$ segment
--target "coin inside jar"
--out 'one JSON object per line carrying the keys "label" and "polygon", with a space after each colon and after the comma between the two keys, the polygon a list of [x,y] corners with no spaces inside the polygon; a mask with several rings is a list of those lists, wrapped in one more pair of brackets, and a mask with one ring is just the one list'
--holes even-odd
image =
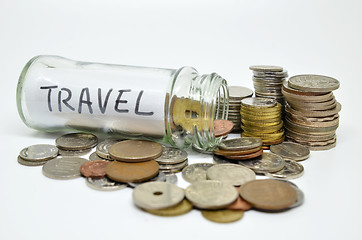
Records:
{"label": "coin inside jar", "polygon": [[111,158],[121,161],[128,162],[140,162],[149,160],[154,159],[162,155],[162,146],[158,143],[150,141],[142,140],[126,140],[114,144],[110,147],[109,152]]}

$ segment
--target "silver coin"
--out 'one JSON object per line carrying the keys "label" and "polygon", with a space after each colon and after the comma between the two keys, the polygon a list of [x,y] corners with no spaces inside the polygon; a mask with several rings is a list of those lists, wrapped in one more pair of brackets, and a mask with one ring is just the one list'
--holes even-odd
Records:
{"label": "silver coin", "polygon": [[251,97],[253,94],[253,90],[250,89],[245,87],[239,86],[228,86],[229,92],[229,99],[234,99],[232,98],[240,99],[248,97]]}
{"label": "silver coin", "polygon": [[191,202],[198,208],[205,209],[220,209],[224,208],[232,203],[237,199],[239,194],[235,187],[229,184],[218,181],[207,180],[205,181],[199,181],[192,184],[186,188],[185,193],[186,198]]}
{"label": "silver coin", "polygon": [[80,170],[80,166],[85,163],[89,161],[85,159],[77,157],[65,157],[61,158],[57,158],[47,161],[43,166],[42,171],[45,176],[54,179],[71,179],[76,178],[81,176]]}
{"label": "silver coin", "polygon": [[56,141],[56,146],[61,149],[68,150],[79,150],[88,149],[92,148],[97,145],[98,141],[97,137],[95,135],[88,133],[69,133],[71,134],[66,134],[57,138]]}
{"label": "silver coin", "polygon": [[261,72],[281,72],[283,71],[283,67],[270,65],[252,65],[254,66],[250,66],[249,69],[254,71]]}
{"label": "silver coin", "polygon": [[216,180],[235,186],[240,186],[249,181],[254,180],[255,180],[256,177],[255,172],[246,167],[240,165],[234,164],[217,164],[207,169],[206,174],[208,179],[212,180]]}
{"label": "silver coin", "polygon": [[18,163],[22,164],[20,165],[29,166],[40,166],[45,164],[48,160],[42,161],[30,161],[22,159],[19,155],[17,159]]}
{"label": "silver coin", "polygon": [[266,108],[273,107],[278,103],[273,99],[268,98],[254,97],[248,97],[250,98],[246,98],[242,100],[241,99],[241,104],[245,106],[254,107],[264,107]]}
{"label": "silver coin", "polygon": [[148,182],[140,185],[135,188],[132,195],[135,205],[146,210],[168,208],[166,207],[171,207],[179,203],[183,200],[185,195],[184,190],[176,186],[176,185],[164,182]]}
{"label": "silver coin", "polygon": [[193,183],[199,181],[207,180],[206,172],[208,168],[212,167],[215,164],[207,163],[194,163],[196,164],[192,164],[186,167],[182,170],[182,176],[184,180],[190,183]]}
{"label": "silver coin", "polygon": [[90,161],[103,160],[107,160],[105,159],[104,159],[98,156],[96,152],[92,152],[94,153],[90,154],[89,159]]}
{"label": "silver coin", "polygon": [[109,138],[99,143],[98,144],[96,148],[96,152],[98,156],[104,159],[111,160],[113,160],[112,159],[109,154],[109,148],[114,144],[122,140],[120,139],[113,138]]}
{"label": "silver coin", "polygon": [[253,75],[257,77],[288,77],[288,73],[287,71],[279,72],[265,72],[257,71],[253,71]]}
{"label": "silver coin", "polygon": [[106,177],[102,178],[91,178],[89,177],[85,179],[88,186],[96,190],[107,191],[111,191],[123,189],[127,187],[127,184],[123,183],[116,182]]}
{"label": "silver coin", "polygon": [[225,140],[220,143],[218,147],[223,150],[246,150],[256,148],[262,146],[262,141],[260,138],[252,137],[244,137],[240,138],[237,138]]}
{"label": "silver coin", "polygon": [[48,160],[54,158],[58,155],[58,148],[53,145],[45,144],[35,144],[37,145],[32,145],[21,150],[19,155],[23,160],[32,161],[43,161]]}
{"label": "silver coin", "polygon": [[298,75],[290,77],[288,84],[291,88],[294,88],[300,90],[312,92],[329,92],[335,90],[339,88],[339,81],[331,77],[319,75],[313,75],[309,74],[311,75]]}
{"label": "silver coin", "polygon": [[264,173],[266,177],[267,176],[273,178],[292,179],[298,178],[302,176],[304,172],[304,167],[300,164],[295,161],[291,160],[285,160],[285,165],[283,169],[277,172],[271,173]]}
{"label": "silver coin", "polygon": [[[159,174],[151,179],[150,179],[145,182],[165,182],[166,180],[166,174],[161,171],[160,170]],[[134,188],[141,184],[146,183],[144,182],[130,182],[126,183],[131,187]]]}
{"label": "silver coin", "polygon": [[276,180],[285,182],[287,183],[296,190],[298,195],[297,200],[293,205],[288,208],[294,208],[299,206],[303,204],[304,202],[304,194],[298,186],[292,182],[287,180],[281,179],[276,179]]}
{"label": "silver coin", "polygon": [[167,183],[176,184],[178,180],[177,175],[173,173],[170,171],[166,171],[164,172],[165,176],[165,180]]}
{"label": "silver coin", "polygon": [[69,150],[59,149],[59,155],[68,157],[79,156],[83,156],[87,154],[91,151],[91,148],[87,149],[79,150]]}
{"label": "silver coin", "polygon": [[225,157],[217,155],[214,154],[213,157],[213,163],[216,164],[220,164],[231,163],[235,163],[235,161],[230,160],[225,158]]}
{"label": "silver coin", "polygon": [[270,150],[271,152],[280,156],[285,159],[299,161],[304,160],[308,158],[310,154],[310,152],[308,148],[300,144],[291,142],[284,142],[279,144],[270,146]]}
{"label": "silver coin", "polygon": [[276,172],[284,168],[285,164],[285,162],[282,157],[272,153],[263,152],[262,156],[259,157],[255,159],[239,161],[238,164],[239,164],[246,167],[251,169],[255,172],[257,173],[272,172]]}
{"label": "silver coin", "polygon": [[186,158],[186,160],[180,163],[174,164],[159,164],[159,169],[162,171],[166,171],[177,172],[182,171],[182,169],[188,165],[188,161]]}
{"label": "silver coin", "polygon": [[169,147],[163,146],[163,150],[161,156],[155,159],[159,164],[175,164],[183,162],[187,159],[188,155],[186,151],[180,149]]}

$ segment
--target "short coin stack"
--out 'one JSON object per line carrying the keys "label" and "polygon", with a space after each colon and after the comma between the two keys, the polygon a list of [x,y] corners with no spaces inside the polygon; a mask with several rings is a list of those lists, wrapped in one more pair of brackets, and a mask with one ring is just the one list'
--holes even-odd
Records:
{"label": "short coin stack", "polygon": [[283,83],[288,75],[287,71],[284,71],[282,67],[275,66],[261,65],[249,66],[249,70],[253,70],[253,82],[255,91],[255,95],[258,97],[270,98],[274,99],[281,104],[282,108],[282,112],[284,111],[285,101],[282,92],[282,87]]}
{"label": "short coin stack", "polygon": [[162,155],[155,159],[158,163],[160,167],[160,171],[165,172],[172,172],[174,173],[182,171],[182,169],[188,165],[188,155],[186,151],[180,149],[169,147],[163,146],[162,149]]}
{"label": "short coin stack", "polygon": [[240,111],[242,116],[241,123],[242,121],[241,127],[243,131],[241,135],[243,137],[256,137],[261,138],[263,142],[264,148],[268,149],[268,146],[282,142],[284,139],[284,135],[283,122],[281,119],[281,104],[276,101],[276,100],[268,98],[253,97],[251,98],[246,98],[241,101],[241,109]]}
{"label": "short coin stack", "polygon": [[325,150],[330,149],[336,146],[336,135],[335,133],[339,125],[339,116],[338,112],[341,110],[341,106],[336,100],[332,92],[334,90],[339,89],[339,81],[330,77],[318,75],[298,75],[290,78],[288,82],[283,85],[283,93],[287,101],[285,122],[286,134],[287,139],[301,144],[306,146],[311,150]]}
{"label": "short coin stack", "polygon": [[[229,91],[229,105],[228,120],[232,121],[234,125],[233,133],[234,132],[239,132],[241,131],[240,124],[241,120],[240,111],[241,100],[245,98],[250,97],[253,95],[253,91],[250,89],[245,87],[239,86],[230,86],[228,87]],[[218,118],[221,118],[220,114]]]}
{"label": "short coin stack", "polygon": [[228,159],[236,161],[241,160],[245,160],[255,158],[261,155],[262,155],[263,151],[262,146],[262,141],[260,138],[250,137],[245,137],[243,138],[237,138],[225,140],[220,143],[217,149],[216,149],[212,152],[216,155],[222,156]]}

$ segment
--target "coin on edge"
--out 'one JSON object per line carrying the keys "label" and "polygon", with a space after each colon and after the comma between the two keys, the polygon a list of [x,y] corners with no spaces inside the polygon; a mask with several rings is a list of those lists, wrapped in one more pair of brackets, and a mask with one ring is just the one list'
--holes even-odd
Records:
{"label": "coin on edge", "polygon": [[158,143],[150,141],[144,140],[125,140],[120,142],[119,142],[112,145],[109,150],[109,153],[112,158],[120,161],[129,162],[141,162],[154,159],[162,155],[162,146]]}
{"label": "coin on edge", "polygon": [[54,179],[61,179],[59,180],[67,179],[71,179],[76,178],[81,176],[80,170],[80,166],[85,163],[89,161],[85,159],[78,157],[65,157],[61,158],[56,158],[48,161],[43,165],[42,170],[43,173],[46,177]]}

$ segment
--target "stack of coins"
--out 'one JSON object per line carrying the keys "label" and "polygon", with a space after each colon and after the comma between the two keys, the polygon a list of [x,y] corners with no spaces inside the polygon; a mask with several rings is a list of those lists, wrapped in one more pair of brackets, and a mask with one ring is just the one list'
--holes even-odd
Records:
{"label": "stack of coins", "polygon": [[282,87],[283,83],[288,75],[287,71],[283,70],[283,68],[278,66],[255,65],[248,68],[253,71],[253,82],[255,91],[255,95],[258,97],[270,98],[274,99],[282,105],[282,112],[285,105],[285,101],[282,92]]}
{"label": "stack of coins", "polygon": [[[245,87],[237,86],[230,86],[228,87],[229,93],[229,105],[228,120],[232,121],[234,125],[233,133],[234,132],[239,132],[241,131],[240,124],[241,120],[240,111],[241,100],[245,98],[250,97],[253,95],[253,91],[250,89]],[[219,118],[221,118],[221,115],[219,115]],[[223,100],[222,98],[221,101]]]}
{"label": "stack of coins", "polygon": [[58,156],[58,148],[52,145],[46,144],[35,144],[37,145],[32,145],[21,150],[18,157],[18,162],[23,165],[28,166],[39,166],[44,164],[48,161]]}
{"label": "stack of coins", "polygon": [[70,133],[61,136],[56,139],[56,145],[59,150],[59,155],[66,156],[79,156],[87,154],[94,147],[98,144],[98,139],[95,135],[88,133]]}
{"label": "stack of coins", "polygon": [[242,137],[257,137],[262,139],[264,147],[264,149],[268,149],[268,146],[280,143],[284,141],[284,135],[283,122],[281,119],[281,104],[274,99],[255,97],[250,98],[246,98],[241,101],[241,109],[240,111],[242,116],[241,123],[242,121],[241,127],[243,130]]}
{"label": "stack of coins", "polygon": [[286,134],[287,139],[301,144],[306,146],[311,150],[325,150],[330,149],[336,146],[336,135],[335,133],[339,125],[339,115],[338,113],[341,109],[341,105],[337,102],[332,92],[334,90],[339,89],[339,81],[330,77],[318,75],[298,75],[290,78],[283,86],[283,93],[287,101],[285,122]]}
{"label": "stack of coins", "polygon": [[155,159],[158,163],[160,167],[160,171],[165,172],[172,172],[174,173],[182,171],[182,169],[188,165],[188,155],[186,151],[180,149],[163,146],[162,149],[162,155]]}
{"label": "stack of coins", "polygon": [[233,160],[245,160],[255,158],[261,155],[262,155],[263,151],[262,146],[262,141],[260,138],[250,137],[246,137],[244,138],[237,138],[226,140],[225,140],[219,144],[218,148],[216,148],[213,152],[215,155],[222,156],[228,159]]}

